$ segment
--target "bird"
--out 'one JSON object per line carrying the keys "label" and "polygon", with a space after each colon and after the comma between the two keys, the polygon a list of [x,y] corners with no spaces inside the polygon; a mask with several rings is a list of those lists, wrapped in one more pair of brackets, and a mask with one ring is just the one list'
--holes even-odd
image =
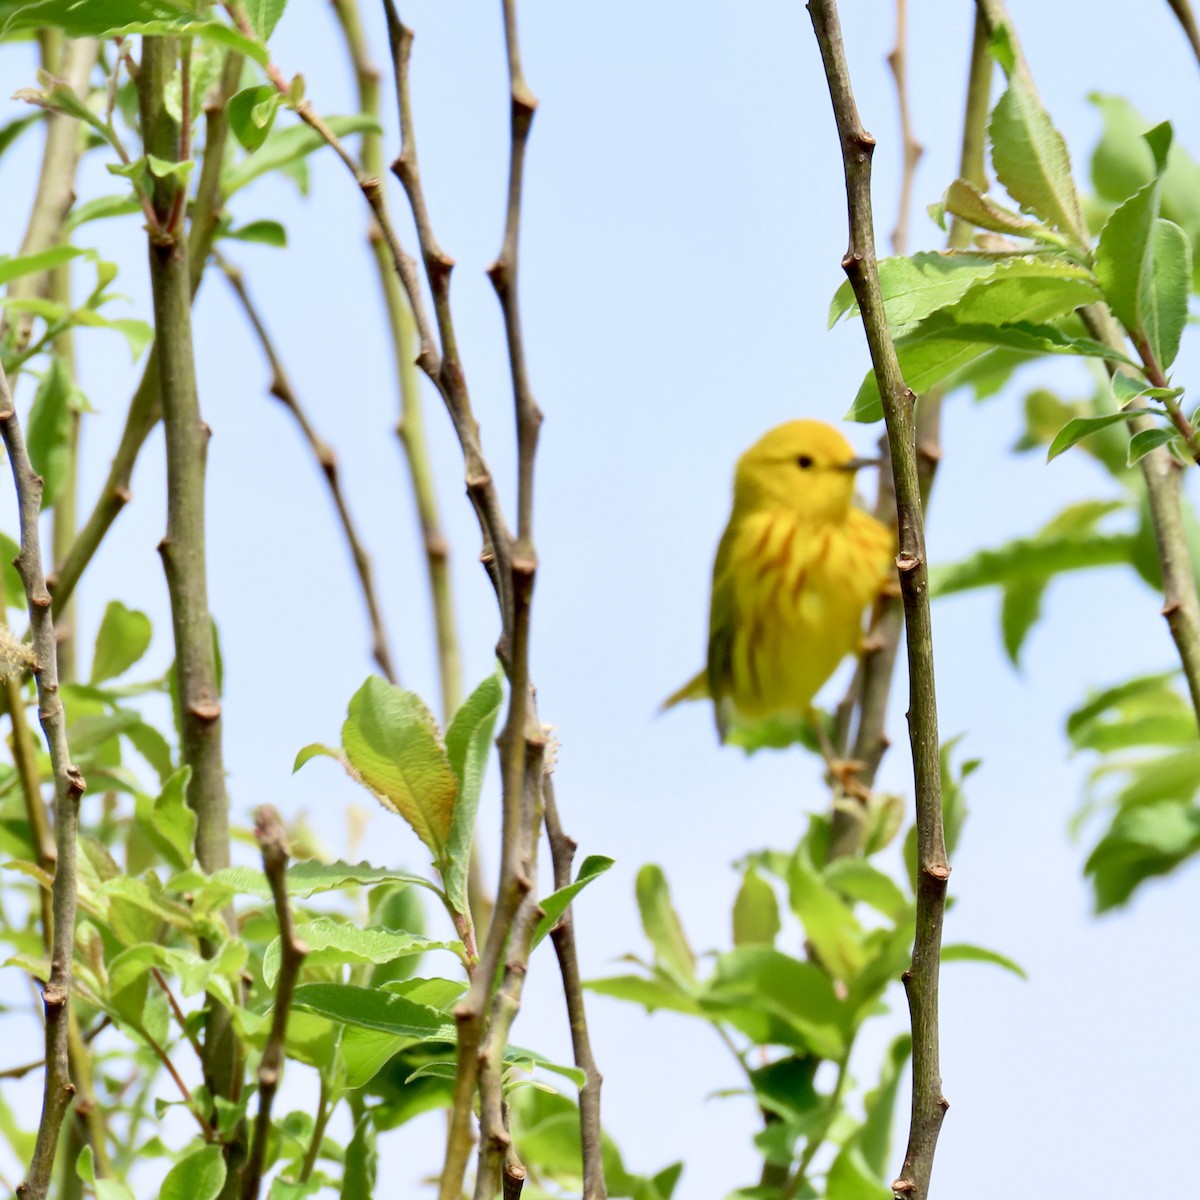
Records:
{"label": "bird", "polygon": [[813,699],[843,659],[862,648],[864,612],[895,578],[895,535],[892,529],[854,504],[855,472],[880,460],[859,458],[841,432],[821,421],[798,418],[770,430],[741,456],[735,469],[732,512],[719,543],[713,568],[706,667],[665,700],[663,710],[685,701],[711,699],[720,740],[725,743],[733,731],[749,731],[768,722],[794,723],[811,719]]}

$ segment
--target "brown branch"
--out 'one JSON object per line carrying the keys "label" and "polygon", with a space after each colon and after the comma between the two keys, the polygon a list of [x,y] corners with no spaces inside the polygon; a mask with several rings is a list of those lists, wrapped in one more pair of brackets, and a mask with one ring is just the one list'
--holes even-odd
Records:
{"label": "brown branch", "polygon": [[[568,906],[550,933],[558,959],[568,1015],[575,1064],[585,1074],[585,1082],[579,1093],[583,1178],[583,1200],[606,1200],[607,1194],[602,1162],[602,1131],[600,1098],[603,1079],[592,1052],[575,938],[572,906]],[[553,866],[554,888],[560,890],[570,884],[572,864],[576,843],[564,832],[557,809],[552,775],[547,774],[543,790],[545,824]]]}
{"label": "brown branch", "polygon": [[278,812],[272,806],[262,805],[255,812],[255,836],[260,846],[264,871],[271,889],[280,935],[281,954],[271,1027],[258,1069],[259,1103],[249,1157],[243,1171],[241,1185],[242,1200],[256,1200],[260,1190],[267,1143],[271,1125],[270,1113],[283,1069],[286,1050],[286,1029],[296,983],[308,948],[296,935],[287,892],[286,871],[290,852],[286,832]]}
{"label": "brown branch", "polygon": [[949,868],[945,854],[940,791],[939,755],[932,633],[914,415],[915,397],[904,383],[887,323],[876,263],[870,193],[870,171],[874,139],[864,130],[855,104],[835,0],[811,0],[808,6],[820,49],[841,144],[845,174],[850,235],[843,265],[858,300],[882,402],[891,455],[899,525],[899,571],[905,615],[910,686],[909,720],[917,814],[917,914],[912,966],[905,976],[913,1038],[913,1098],[909,1141],[901,1176],[892,1186],[898,1195],[926,1200],[937,1139],[947,1105],[941,1091],[938,1044],[938,979],[942,925]]}
{"label": "brown branch", "polygon": [[[869,790],[890,742],[885,731],[889,695],[903,627],[903,605],[899,597],[882,597],[871,627],[860,668],[840,709],[858,703],[858,721],[852,749],[850,745],[850,713],[840,719],[839,751],[847,752],[850,759],[863,764],[857,778]],[[958,175],[986,191],[985,155],[993,61],[988,45],[988,28],[978,16],[974,27]],[[916,415],[916,439],[922,511],[927,508],[941,456],[940,427],[943,391],[939,386],[918,399]],[[838,794],[835,798],[828,858],[860,854],[866,830],[866,814],[861,797]],[[889,468],[882,468],[875,516],[888,525],[896,521],[896,506]],[[969,246],[972,234],[968,224],[955,217],[947,239],[950,249]],[[886,436],[881,442],[881,456],[889,458]]]}
{"label": "brown branch", "polygon": [[367,611],[371,631],[373,656],[384,677],[394,684],[398,680],[383,619],[382,609],[375,586],[371,559],[361,540],[341,486],[338,460],[335,452],[316,431],[299,401],[276,348],[246,287],[242,271],[214,250],[213,256],[237,298],[257,338],[271,370],[271,379],[268,390],[293,416],[310,448],[326,481],[353,561]]}
{"label": "brown branch", "polygon": [[[1172,423],[1183,439],[1193,460],[1200,464],[1200,447],[1197,443],[1197,431],[1185,415],[1175,397],[1167,396],[1161,400]],[[1143,364],[1146,377],[1153,386],[1165,389],[1170,389],[1170,382],[1161,368],[1144,332],[1140,331],[1131,332],[1131,339]]]}
{"label": "brown branch", "polygon": [[1197,25],[1197,21],[1189,0],[1168,0],[1168,4],[1181,26],[1199,64],[1200,62],[1200,29]]}
{"label": "brown branch", "polygon": [[77,898],[76,849],[81,798],[86,786],[81,772],[72,764],[66,737],[65,716],[58,688],[57,651],[49,597],[44,580],[38,524],[43,484],[30,463],[7,377],[0,366],[0,433],[9,456],[19,509],[21,551],[16,563],[26,594],[32,636],[40,720],[46,741],[55,784],[55,871],[52,889],[53,937],[49,978],[42,992],[45,1017],[45,1077],[42,1112],[28,1174],[17,1195],[43,1200],[49,1188],[60,1129],[75,1090],[69,1071],[69,1012]]}
{"label": "brown branch", "polygon": [[189,1042],[198,1058],[203,1058],[203,1051],[200,1043],[188,1029],[187,1016],[173,992],[167,980],[156,966],[151,971],[151,975],[158,987],[164,994],[173,1015],[182,1032]]}
{"label": "brown branch", "polygon": [[895,83],[903,149],[903,168],[896,224],[891,235],[893,253],[899,256],[906,253],[909,231],[911,206],[916,171],[924,149],[913,133],[907,83],[907,0],[896,0],[896,27],[895,44],[887,59]]}

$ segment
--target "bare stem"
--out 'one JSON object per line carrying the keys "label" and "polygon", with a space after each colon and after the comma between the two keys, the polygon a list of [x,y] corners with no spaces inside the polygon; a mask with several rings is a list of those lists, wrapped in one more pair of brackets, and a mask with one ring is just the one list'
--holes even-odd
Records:
{"label": "bare stem", "polygon": [[[164,234],[149,239],[150,272],[155,318],[157,359],[167,458],[167,530],[160,547],[171,605],[180,714],[182,760],[191,770],[186,801],[197,815],[196,856],[202,869],[210,873],[229,864],[229,822],[221,739],[221,708],[217,680],[212,617],[208,607],[205,532],[205,462],[210,431],[201,418],[196,384],[190,315],[192,292],[187,240],[166,228],[175,198],[175,180],[156,179],[153,201]],[[165,89],[173,60],[169,41],[146,36],[139,68],[138,87],[145,150],[167,161],[178,161],[180,131],[165,106]],[[205,1080],[213,1096],[237,1099],[242,1079],[241,1049],[227,1012],[216,1003],[209,1004],[203,1063]]]}
{"label": "bare stem", "polygon": [[924,149],[913,133],[907,83],[907,0],[896,0],[896,34],[894,47],[887,57],[895,83],[903,149],[903,168],[896,224],[891,235],[893,253],[899,255],[906,254],[910,223],[911,206],[916,170]]}
{"label": "bare stem", "polygon": [[1189,0],[1168,0],[1169,6],[1179,22],[1199,64],[1200,62],[1200,29],[1197,25],[1197,21]]}
{"label": "bare stem", "polygon": [[913,1098],[909,1142],[902,1173],[892,1186],[898,1196],[926,1200],[937,1139],[947,1105],[941,1091],[938,1043],[938,976],[946,889],[949,872],[943,836],[933,650],[922,509],[916,447],[913,394],[904,383],[887,323],[876,263],[870,190],[871,157],[875,142],[862,125],[854,99],[835,0],[811,0],[808,6],[820,48],[842,149],[848,205],[849,247],[842,263],[858,300],[882,401],[891,457],[899,526],[898,565],[904,606],[910,683],[909,720],[917,814],[917,914],[912,966],[905,976],[913,1038]]}
{"label": "bare stem", "polygon": [[341,486],[338,459],[335,452],[316,431],[299,401],[279,354],[247,289],[242,272],[214,250],[214,258],[234,292],[257,338],[271,370],[270,394],[280,401],[295,419],[325,478],[353,561],[367,611],[372,638],[372,649],[375,660],[385,678],[395,684],[397,677],[375,584],[371,559],[361,540]]}
{"label": "bare stem", "polygon": [[[595,1061],[590,1040],[575,938],[572,907],[568,906],[550,934],[558,959],[569,1020],[575,1065],[585,1073],[585,1082],[579,1093],[583,1178],[583,1200],[606,1200],[607,1194],[603,1170],[601,1112],[600,1098],[603,1079]],[[560,890],[571,882],[572,863],[576,844],[563,830],[557,809],[552,775],[547,774],[543,791],[545,825],[552,859],[555,890]]]}
{"label": "bare stem", "polygon": [[42,1112],[29,1172],[17,1191],[19,1196],[44,1200],[50,1184],[60,1129],[75,1090],[69,1069],[69,1013],[77,895],[76,852],[81,797],[86,787],[82,774],[71,762],[66,736],[64,711],[59,694],[56,639],[43,570],[38,524],[43,484],[30,463],[7,377],[0,366],[0,433],[8,453],[19,507],[21,553],[16,562],[26,594],[32,636],[40,720],[47,745],[55,783],[55,871],[52,889],[53,937],[49,979],[42,992],[45,1017],[45,1077]]}
{"label": "bare stem", "polygon": [[271,1027],[258,1069],[259,1103],[249,1157],[243,1170],[241,1189],[242,1200],[256,1200],[261,1189],[262,1174],[271,1122],[271,1110],[285,1061],[287,1021],[299,972],[309,948],[296,936],[287,892],[286,873],[290,851],[285,830],[278,812],[272,806],[262,805],[255,812],[255,836],[260,846],[264,871],[271,889],[280,935],[280,964],[275,993]]}

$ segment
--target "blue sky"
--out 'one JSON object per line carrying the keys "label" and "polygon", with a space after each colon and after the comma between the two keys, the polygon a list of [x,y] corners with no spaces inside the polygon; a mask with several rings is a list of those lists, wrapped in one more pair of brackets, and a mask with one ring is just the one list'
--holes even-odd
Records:
{"label": "blue sky", "polygon": [[[735,857],[763,846],[787,847],[824,794],[816,764],[796,751],[752,758],[718,747],[702,706],[655,716],[660,699],[701,664],[711,557],[726,515],[733,459],[766,428],[795,416],[841,417],[868,362],[857,323],[824,329],[846,239],[840,156],[811,26],[799,3],[527,4],[521,14],[526,76],[541,102],[530,145],[521,288],[533,384],[546,415],[538,473],[538,578],[532,658],[542,716],[559,731],[558,801],[581,850],[619,860],[578,906],[585,976],[610,973],[619,954],[643,951],[632,881],[642,862],[662,863],[698,950],[728,946]],[[950,1106],[935,1173],[935,1195],[994,1200],[1011,1194],[1014,1171],[1033,1200],[1103,1191],[1170,1194],[1191,1177],[1198,1066],[1193,1010],[1200,970],[1182,915],[1200,907],[1197,872],[1149,886],[1128,910],[1094,921],[1080,870],[1085,851],[1066,834],[1088,764],[1067,759],[1062,717],[1087,689],[1174,661],[1156,596],[1114,571],[1057,583],[1018,676],[1002,657],[994,596],[943,601],[934,612],[942,732],[985,763],[968,785],[971,814],[954,868],[947,940],[979,942],[1015,957],[1031,974],[1028,983],[987,967],[952,965],[943,975],[943,1074]],[[209,278],[195,310],[202,406],[210,426],[211,598],[226,652],[226,759],[236,816],[266,800],[308,817],[336,853],[345,848],[345,804],[371,802],[326,764],[289,774],[298,747],[336,736],[349,697],[370,669],[360,604],[319,475],[283,409],[263,393],[267,372],[221,279]],[[315,425],[340,451],[348,494],[373,552],[403,681],[432,700],[437,684],[416,526],[394,428],[397,401],[358,196],[330,157],[314,163],[312,196],[301,201],[289,183],[265,180],[237,196],[238,222],[274,216],[290,228],[288,251],[232,245]],[[507,100],[498,5],[426,3],[408,5],[422,168],[439,241],[456,258],[455,315],[485,447],[507,502],[513,492],[511,402],[499,311],[483,272],[499,246],[507,152]],[[710,1200],[755,1176],[753,1105],[708,1094],[739,1082],[724,1048],[700,1025],[597,998],[590,1003],[596,1054],[605,1075],[605,1119],[633,1170],[687,1160],[679,1200]],[[1097,87],[1129,96],[1152,122],[1171,117],[1194,152],[1199,76],[1165,4],[1126,5],[1100,19],[1092,5],[1012,3],[1033,72],[1082,177],[1100,122],[1085,96]],[[1112,486],[1082,457],[1011,456],[1020,425],[1020,386],[981,406],[960,395],[946,407],[945,449],[928,531],[934,563],[1031,530],[1071,500],[1109,494]],[[972,5],[913,5],[909,60],[915,130],[926,149],[917,180],[912,247],[938,247],[943,237],[923,213],[955,174]],[[114,596],[156,618],[155,661],[169,660],[167,602],[155,546],[162,533],[162,439],[156,434],[140,461],[131,504],[98,557],[80,598],[85,631]],[[498,625],[451,431],[429,396],[429,425],[461,612],[468,685],[488,673]],[[880,244],[893,223],[900,150],[890,73],[891,5],[844,5],[843,21],[862,119],[877,138],[875,189]],[[352,85],[327,8],[293,2],[272,44],[284,73],[302,72],[321,112],[352,112]],[[109,338],[80,337],[90,402],[83,497],[96,495],[138,370]],[[567,1031],[549,948],[537,956],[514,1039],[567,1057]],[[441,1129],[432,1117],[384,1141],[383,1178],[393,1194],[416,1195]],[[132,314],[150,310],[140,231],[130,219],[87,228],[122,268]],[[16,249],[31,187],[32,142],[0,161],[6,252]],[[416,839],[380,810],[367,835],[373,861],[425,865]],[[901,700],[895,703],[884,785],[911,797]],[[898,988],[891,1017],[863,1044],[856,1075],[869,1084],[876,1054],[906,1018]],[[1057,364],[1038,377],[1068,391],[1088,387],[1082,367]],[[115,190],[97,162],[79,187],[82,196]],[[377,56],[386,56],[381,14],[366,6]],[[1186,383],[1197,360],[1188,339],[1176,373]],[[495,842],[494,780],[483,845]],[[847,430],[864,450],[878,431]]]}

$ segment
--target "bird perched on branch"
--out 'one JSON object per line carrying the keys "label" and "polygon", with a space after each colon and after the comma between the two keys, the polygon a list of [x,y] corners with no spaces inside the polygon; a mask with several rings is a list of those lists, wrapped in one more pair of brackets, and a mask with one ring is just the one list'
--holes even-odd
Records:
{"label": "bird perched on branch", "polygon": [[878,461],[858,458],[845,438],[833,427],[815,420],[794,420],[771,430],[741,456],[736,467],[732,512],[718,548],[713,570],[707,666],[665,701],[664,709],[686,700],[712,699],[720,736],[770,720],[800,721],[808,718],[815,695],[847,654],[859,652],[863,635],[863,615],[894,572],[895,537],[893,531],[854,504],[855,472]]}

